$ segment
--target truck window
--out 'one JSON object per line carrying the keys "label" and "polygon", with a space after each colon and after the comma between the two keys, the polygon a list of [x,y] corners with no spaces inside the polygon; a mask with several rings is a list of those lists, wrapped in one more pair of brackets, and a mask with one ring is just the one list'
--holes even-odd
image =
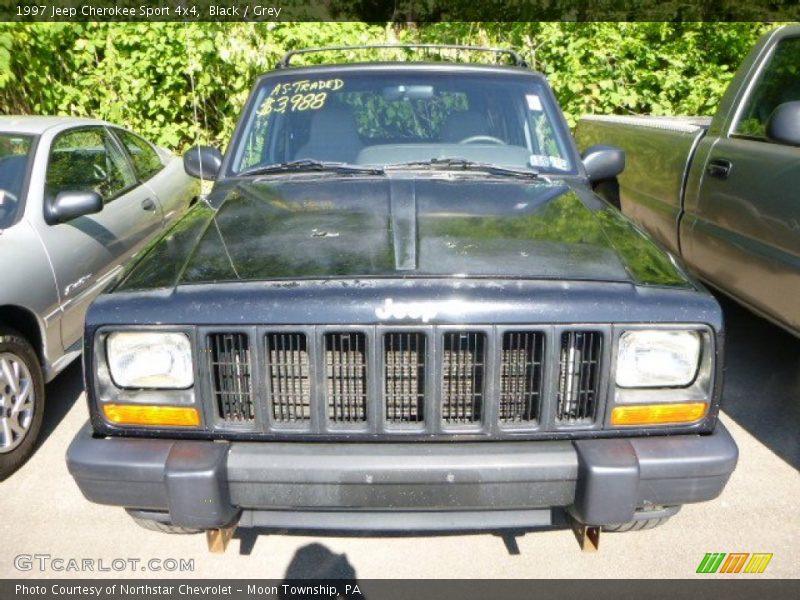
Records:
{"label": "truck window", "polygon": [[759,139],[766,139],[766,125],[770,115],[779,105],[787,102],[800,100],[800,38],[789,38],[782,41],[776,46],[769,63],[762,73],[759,80],[751,92],[734,130],[735,135]]}

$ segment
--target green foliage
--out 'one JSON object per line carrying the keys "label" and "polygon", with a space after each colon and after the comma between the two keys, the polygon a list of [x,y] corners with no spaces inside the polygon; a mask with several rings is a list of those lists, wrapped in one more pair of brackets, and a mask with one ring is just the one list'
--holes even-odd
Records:
{"label": "green foliage", "polygon": [[481,21],[489,15],[499,15],[506,21],[538,22],[543,21],[593,21],[599,18],[606,21],[688,22],[713,21],[737,22],[764,19],[769,21],[796,20],[800,13],[796,0],[776,0],[766,3],[743,2],[739,0],[697,0],[690,2],[683,0],[556,0],[436,0],[394,0],[390,3],[383,0],[326,0],[330,14],[339,20],[364,20],[372,22],[388,21],[425,23],[451,21]]}
{"label": "green foliage", "polygon": [[447,43],[475,43],[515,47],[528,59],[532,67],[546,74],[572,127],[583,113],[600,114],[711,115],[740,63],[762,33],[773,25],[757,23],[550,23],[432,24],[419,32],[424,41]]}
{"label": "green foliage", "polygon": [[[63,114],[101,118],[132,128],[159,144],[179,151],[198,141],[225,147],[245,100],[257,76],[273,67],[285,51],[304,47],[406,41],[483,44],[518,48],[534,67],[547,75],[572,126],[583,113],[656,114],[712,114],[733,73],[760,34],[772,26],[764,23],[576,23],[547,22],[521,23],[446,23],[392,25],[359,23],[301,23],[0,23],[0,111],[4,114]],[[334,58],[349,60],[378,57],[377,53],[344,52]],[[297,56],[297,65],[330,60],[330,55]],[[401,59],[411,58],[407,53],[397,53]]]}

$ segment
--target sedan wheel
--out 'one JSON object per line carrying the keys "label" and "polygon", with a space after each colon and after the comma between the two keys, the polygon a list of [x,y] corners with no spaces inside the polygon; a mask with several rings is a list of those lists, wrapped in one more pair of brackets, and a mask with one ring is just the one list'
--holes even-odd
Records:
{"label": "sedan wheel", "polygon": [[42,424],[44,408],[44,381],[41,366],[35,351],[29,342],[17,332],[0,326],[0,481],[9,476],[23,464],[33,452],[38,434]]}
{"label": "sedan wheel", "polygon": [[0,453],[8,453],[20,445],[29,431],[33,422],[35,399],[34,383],[30,371],[22,359],[13,353],[0,353]]}

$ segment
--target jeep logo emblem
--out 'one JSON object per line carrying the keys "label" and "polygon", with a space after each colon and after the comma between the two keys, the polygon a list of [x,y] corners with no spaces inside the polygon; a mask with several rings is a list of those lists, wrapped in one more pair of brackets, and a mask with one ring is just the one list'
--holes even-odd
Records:
{"label": "jeep logo emblem", "polygon": [[400,302],[396,303],[391,298],[387,298],[382,306],[376,307],[375,312],[376,316],[382,320],[397,319],[421,319],[423,323],[427,323],[437,315],[437,312],[430,303],[404,303]]}

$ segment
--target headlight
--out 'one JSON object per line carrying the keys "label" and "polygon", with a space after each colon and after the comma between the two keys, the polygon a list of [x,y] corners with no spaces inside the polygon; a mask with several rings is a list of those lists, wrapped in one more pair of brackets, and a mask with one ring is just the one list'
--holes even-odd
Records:
{"label": "headlight", "polygon": [[185,389],[193,386],[193,375],[191,345],[188,336],[182,333],[142,332],[113,332],[106,339],[106,351],[110,373],[114,382],[118,387],[131,388]]}
{"label": "headlight", "polygon": [[630,388],[683,387],[692,383],[697,373],[701,347],[701,338],[697,331],[642,330],[625,332],[620,337],[618,350],[616,380],[618,386]]}

